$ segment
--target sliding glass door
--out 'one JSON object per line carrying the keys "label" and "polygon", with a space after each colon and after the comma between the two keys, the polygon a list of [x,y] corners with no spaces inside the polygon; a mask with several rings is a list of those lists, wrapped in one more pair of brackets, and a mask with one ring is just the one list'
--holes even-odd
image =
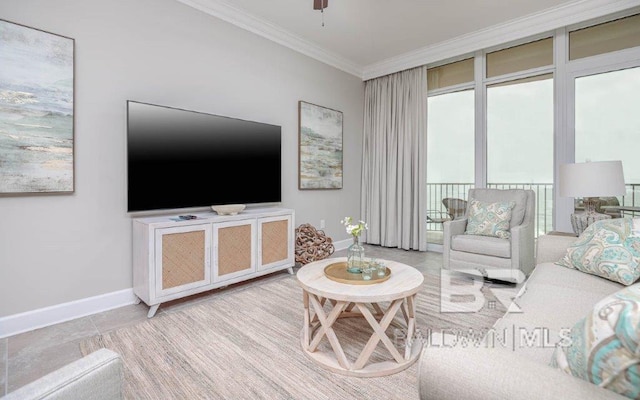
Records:
{"label": "sliding glass door", "polygon": [[442,234],[443,222],[455,217],[454,207],[460,208],[460,200],[466,200],[469,187],[473,186],[474,179],[475,129],[475,91],[473,87],[474,73],[474,59],[472,58],[443,65],[429,70],[427,75],[429,92],[428,102],[427,169],[427,239],[429,244],[442,245]]}
{"label": "sliding glass door", "polygon": [[505,189],[517,188],[534,190],[536,194],[536,231],[538,235],[552,230],[553,210],[553,142],[554,122],[553,77],[550,73],[534,77],[509,81],[487,86],[487,187]]}
{"label": "sliding glass door", "polygon": [[575,78],[575,162],[622,160],[627,192],[625,196],[609,200],[610,205],[640,206],[640,136],[640,67],[625,69]]}
{"label": "sliding glass door", "polygon": [[[598,211],[618,216],[638,215],[632,209],[640,206],[640,114],[638,111],[640,103],[640,13],[602,23],[571,30],[568,35],[568,48],[569,61],[567,65],[573,101],[570,131],[575,132],[573,154],[575,162],[622,160],[625,181],[627,188],[625,196],[600,198],[600,206],[626,206],[632,208],[614,211],[601,208]],[[575,199],[572,209],[580,206],[580,199]]]}
{"label": "sliding glass door", "polygon": [[427,217],[428,243],[442,244],[442,222],[451,218],[447,207],[449,198],[466,200],[468,189],[473,186],[474,178],[474,90],[465,90],[457,92],[428,97],[428,104],[429,116],[428,120],[427,159]]}

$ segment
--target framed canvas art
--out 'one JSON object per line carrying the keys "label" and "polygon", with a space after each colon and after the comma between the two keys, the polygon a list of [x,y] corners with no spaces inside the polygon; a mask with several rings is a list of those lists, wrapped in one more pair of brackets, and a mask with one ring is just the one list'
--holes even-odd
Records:
{"label": "framed canvas art", "polygon": [[341,189],[343,173],[343,116],[342,112],[299,100],[299,190]]}
{"label": "framed canvas art", "polygon": [[6,21],[0,19],[0,193],[29,193],[74,192],[74,40],[69,38]]}

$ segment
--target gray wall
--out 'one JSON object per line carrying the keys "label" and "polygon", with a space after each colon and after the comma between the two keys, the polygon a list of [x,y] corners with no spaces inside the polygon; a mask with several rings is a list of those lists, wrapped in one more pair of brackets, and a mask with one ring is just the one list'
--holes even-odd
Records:
{"label": "gray wall", "polygon": [[[307,222],[319,227],[321,218],[327,221],[326,233],[336,241],[349,238],[338,221],[346,215],[359,216],[363,102],[363,82],[357,78],[172,0],[1,0],[0,18],[75,39],[75,194],[65,195],[0,196],[0,317],[129,288],[132,284],[131,217],[126,211],[125,108],[128,99],[166,105],[281,125],[283,136],[283,206],[296,209],[296,225]],[[344,189],[327,191],[298,191],[297,186],[297,102],[301,100],[344,111]],[[204,171],[202,181],[215,186],[215,172]]]}

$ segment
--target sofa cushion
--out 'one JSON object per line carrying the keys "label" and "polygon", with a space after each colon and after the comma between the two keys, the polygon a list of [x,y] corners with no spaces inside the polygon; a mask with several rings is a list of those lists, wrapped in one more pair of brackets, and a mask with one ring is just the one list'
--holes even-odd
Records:
{"label": "sofa cushion", "polygon": [[453,250],[498,257],[507,258],[511,258],[511,249],[509,241],[495,237],[470,235],[456,235],[452,237],[451,248]]}
{"label": "sofa cushion", "polygon": [[548,364],[549,359],[552,357],[555,345],[565,335],[564,331],[560,332],[549,328],[531,324],[524,322],[515,322],[509,319],[499,319],[485,339],[483,343],[490,347],[498,347],[506,349],[512,352],[517,356],[526,358],[541,364]]}
{"label": "sofa cushion", "polygon": [[545,263],[537,265],[525,285],[515,302],[522,312],[507,313],[504,318],[511,318],[515,321],[523,321],[557,331],[563,328],[570,328],[581,318],[592,309],[597,302],[623,288],[621,284],[596,276],[582,273],[576,270],[567,269],[552,263]]}
{"label": "sofa cushion", "polygon": [[[577,278],[575,287],[563,287],[551,284],[526,285],[524,292],[515,302],[519,309],[513,308],[513,312],[507,312],[503,318],[507,318],[514,322],[521,322],[556,331],[570,328],[588,312],[589,312],[598,301],[616,291],[615,289],[604,294],[598,289],[590,291],[590,286],[599,287],[598,282],[590,282]],[[577,273],[573,275],[586,275]],[[624,286],[619,285],[618,289]]]}
{"label": "sofa cushion", "polygon": [[520,355],[541,363],[548,364],[556,345],[585,314],[589,312],[598,301],[625,287],[621,284],[596,276],[583,273],[574,269],[568,269],[551,262],[537,265],[517,297],[509,311],[494,325],[494,329],[499,337],[505,337],[505,346]]}
{"label": "sofa cushion", "polygon": [[[587,302],[586,308],[577,315],[576,320],[584,316],[587,311],[601,299],[623,288],[625,285],[595,275],[585,274],[574,269],[565,268],[552,262],[538,264],[529,278],[526,283],[526,287],[534,287],[540,285],[550,286],[559,292],[569,289],[579,290],[584,293],[583,296],[589,296],[579,298],[581,303]],[[563,308],[569,308],[580,305],[566,304]]]}
{"label": "sofa cushion", "polygon": [[491,236],[506,239],[510,239],[510,222],[513,208],[515,205],[515,201],[490,203],[475,199],[471,199],[469,203],[468,219],[465,234],[476,235]]}
{"label": "sofa cushion", "polygon": [[640,219],[621,218],[598,221],[592,224],[583,232],[575,243],[568,247],[566,254],[557,264],[569,268],[574,268],[586,273],[597,275],[626,285],[630,285],[640,278],[640,236],[634,233],[634,223],[639,225]]}
{"label": "sofa cushion", "polygon": [[640,398],[640,284],[635,284],[606,297],[597,303],[591,312],[573,326],[569,343],[557,345],[550,364],[573,376],[580,378],[633,399]]}
{"label": "sofa cushion", "polygon": [[521,225],[523,223],[527,204],[527,192],[523,189],[469,189],[469,199],[474,198],[478,200],[491,203],[495,202],[514,201],[515,205],[512,210],[512,214],[510,223],[510,227]]}

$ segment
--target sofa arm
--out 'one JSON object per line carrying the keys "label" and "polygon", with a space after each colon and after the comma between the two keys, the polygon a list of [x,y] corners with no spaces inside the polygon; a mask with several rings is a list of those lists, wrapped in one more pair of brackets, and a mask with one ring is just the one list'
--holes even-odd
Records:
{"label": "sofa arm", "polygon": [[50,399],[62,400],[70,399],[110,400],[123,398],[123,365],[120,355],[108,349],[100,349],[10,393],[1,400]]}
{"label": "sofa arm", "polygon": [[577,237],[570,236],[550,235],[542,235],[537,238],[536,264],[540,264],[548,262],[554,262],[558,261],[565,256],[568,247],[577,241]]}
{"label": "sofa arm", "polygon": [[455,400],[459,399],[474,400],[496,399],[494,400],[533,399],[623,400],[627,398],[610,390],[604,389],[581,379],[571,376],[559,370],[517,355],[507,350],[500,348],[472,347],[463,348],[453,347],[425,347],[419,361],[418,380],[420,399]]}
{"label": "sofa arm", "polygon": [[512,268],[521,270],[528,277],[536,265],[535,258],[535,240],[534,227],[533,223],[527,223],[511,228],[511,248]]}

